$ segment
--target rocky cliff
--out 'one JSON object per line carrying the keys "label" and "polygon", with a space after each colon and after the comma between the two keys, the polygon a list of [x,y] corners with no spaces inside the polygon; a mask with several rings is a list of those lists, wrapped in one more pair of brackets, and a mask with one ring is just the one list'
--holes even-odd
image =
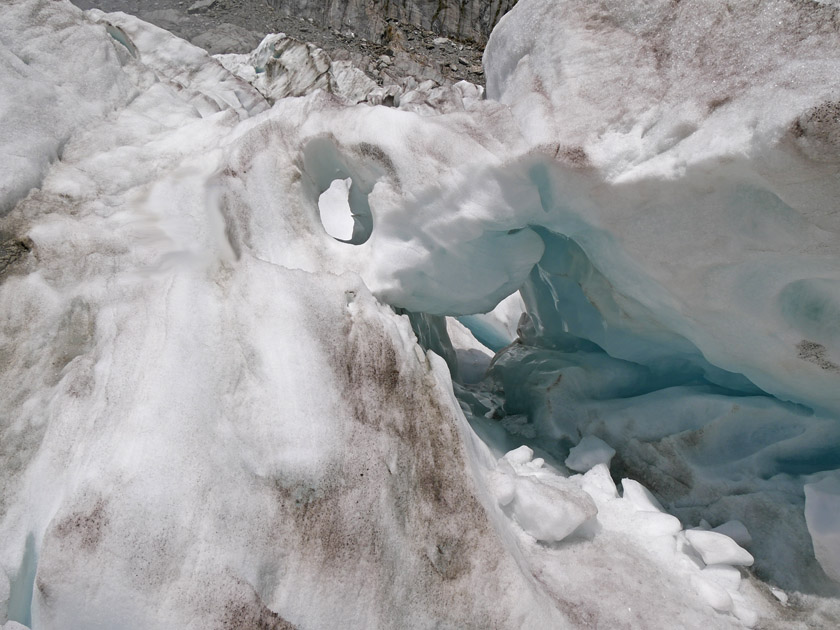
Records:
{"label": "rocky cliff", "polygon": [[394,20],[447,36],[479,42],[484,42],[499,19],[516,4],[516,0],[266,0],[272,7],[287,14],[316,19],[337,29],[351,29],[358,35],[374,41],[388,40],[389,20]]}

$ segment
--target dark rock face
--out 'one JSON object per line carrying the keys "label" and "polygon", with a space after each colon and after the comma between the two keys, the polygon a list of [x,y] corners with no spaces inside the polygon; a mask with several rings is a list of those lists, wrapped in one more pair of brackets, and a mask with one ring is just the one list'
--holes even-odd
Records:
{"label": "dark rock face", "polygon": [[289,15],[311,17],[338,29],[349,28],[355,30],[356,34],[375,41],[381,40],[387,28],[388,20],[394,20],[443,35],[478,42],[485,42],[492,29],[501,17],[515,5],[515,0],[396,0],[267,0],[272,7]]}

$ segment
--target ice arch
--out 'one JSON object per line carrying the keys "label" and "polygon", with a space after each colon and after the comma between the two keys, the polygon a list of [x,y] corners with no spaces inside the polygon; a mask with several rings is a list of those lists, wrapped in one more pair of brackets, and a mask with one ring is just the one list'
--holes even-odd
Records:
{"label": "ice arch", "polygon": [[[348,243],[359,245],[367,241],[373,232],[373,218],[368,197],[377,181],[383,174],[383,168],[373,160],[347,160],[332,140],[326,136],[311,140],[303,149],[303,169],[313,185],[321,208],[321,201],[336,181],[351,182],[347,188],[346,207],[351,213],[353,225],[347,238],[341,238],[327,230],[333,237]],[[344,208],[344,200],[340,199],[339,191],[329,194],[325,203],[330,203],[328,213],[334,219]],[[345,236],[346,225],[339,220],[335,227]],[[365,147],[361,147],[363,155]]]}

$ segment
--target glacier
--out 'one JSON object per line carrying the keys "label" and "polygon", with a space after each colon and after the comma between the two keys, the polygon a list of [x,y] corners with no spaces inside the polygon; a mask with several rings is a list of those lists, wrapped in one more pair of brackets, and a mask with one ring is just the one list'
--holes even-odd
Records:
{"label": "glacier", "polygon": [[628,0],[617,2],[522,0],[494,27],[485,51],[486,89],[463,81],[448,87],[412,80],[380,87],[351,65],[283,34],[269,34],[255,51],[214,56],[132,15],[78,10],[66,0],[10,0],[0,7],[0,480],[0,626],[3,630],[95,628],[836,628],[840,622],[840,94],[840,6],[808,0]]}

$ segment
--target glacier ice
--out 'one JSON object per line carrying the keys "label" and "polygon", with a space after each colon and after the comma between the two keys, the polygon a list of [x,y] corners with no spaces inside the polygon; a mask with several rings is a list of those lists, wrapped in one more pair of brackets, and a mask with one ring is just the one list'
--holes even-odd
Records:
{"label": "glacier ice", "polygon": [[[75,9],[65,1],[10,0],[0,13],[0,161],[0,622],[36,628],[137,627],[419,628],[442,627],[835,627],[840,608],[834,472],[840,468],[840,260],[837,243],[840,190],[836,79],[840,65],[836,6],[779,0],[590,3],[583,0],[521,0],[494,31],[485,54],[488,92],[466,83],[444,88],[414,81],[382,89],[310,45],[272,34],[251,54],[213,56],[131,16]],[[342,221],[337,239],[328,219],[331,207]]]}

